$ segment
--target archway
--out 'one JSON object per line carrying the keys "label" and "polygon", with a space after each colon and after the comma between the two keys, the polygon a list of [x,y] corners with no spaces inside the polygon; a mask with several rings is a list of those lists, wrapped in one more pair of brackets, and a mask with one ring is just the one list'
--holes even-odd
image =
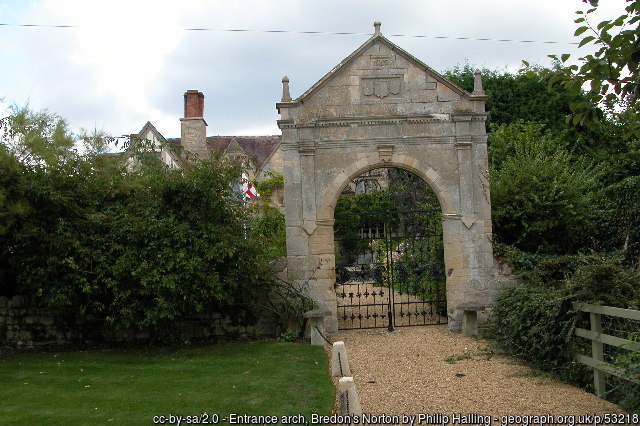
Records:
{"label": "archway", "polygon": [[378,168],[398,168],[413,173],[432,189],[440,204],[446,287],[447,320],[451,330],[460,330],[462,313],[457,307],[465,301],[491,306],[497,292],[490,280],[494,272],[491,242],[491,224],[485,120],[485,97],[478,73],[474,93],[466,92],[391,42],[376,31],[375,35],[301,96],[294,100],[289,96],[288,79],[283,79],[283,99],[276,105],[282,118],[277,122],[283,134],[278,154],[282,160],[287,238],[287,265],[289,277],[306,288],[316,305],[331,312],[324,324],[331,332],[338,328],[335,285],[334,212],[343,189],[356,177]]}
{"label": "archway", "polygon": [[427,184],[414,174],[399,168],[379,168],[365,172],[357,177],[344,188],[338,199],[334,215],[334,241],[335,249],[337,316],[339,329],[386,328],[391,331],[398,327],[440,324],[447,322],[446,299],[446,284],[441,211],[437,197]]}

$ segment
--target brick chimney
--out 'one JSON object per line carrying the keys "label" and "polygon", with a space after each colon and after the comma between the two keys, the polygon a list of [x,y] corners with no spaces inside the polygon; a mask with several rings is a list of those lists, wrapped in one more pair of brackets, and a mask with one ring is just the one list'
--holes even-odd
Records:
{"label": "brick chimney", "polygon": [[184,118],[180,118],[181,124],[181,144],[184,149],[197,155],[202,158],[208,157],[209,153],[206,142],[206,130],[207,124],[204,118],[204,94],[196,90],[189,90],[184,93]]}

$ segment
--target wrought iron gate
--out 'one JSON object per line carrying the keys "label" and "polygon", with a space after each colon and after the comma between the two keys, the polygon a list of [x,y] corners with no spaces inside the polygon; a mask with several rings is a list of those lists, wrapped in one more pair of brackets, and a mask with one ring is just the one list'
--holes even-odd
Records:
{"label": "wrought iron gate", "polygon": [[391,331],[396,327],[437,324],[446,323],[446,298],[440,209],[428,210],[410,210],[386,212],[352,213],[339,213],[335,214],[336,272],[336,285],[339,329],[372,328],[387,328]]}

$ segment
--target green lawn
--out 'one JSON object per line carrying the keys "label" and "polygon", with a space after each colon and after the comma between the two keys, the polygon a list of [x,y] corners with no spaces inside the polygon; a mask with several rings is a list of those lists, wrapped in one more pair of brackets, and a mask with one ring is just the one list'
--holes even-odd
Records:
{"label": "green lawn", "polygon": [[308,417],[312,413],[329,414],[334,404],[334,389],[328,370],[328,359],[322,347],[282,342],[253,342],[214,345],[200,348],[183,349],[119,350],[98,350],[52,353],[8,355],[0,356],[0,424],[152,424],[154,416],[183,416],[182,424],[186,424],[186,417],[206,413],[211,421],[217,413],[221,424],[229,424],[222,419],[231,413],[255,415],[288,415],[303,414]]}

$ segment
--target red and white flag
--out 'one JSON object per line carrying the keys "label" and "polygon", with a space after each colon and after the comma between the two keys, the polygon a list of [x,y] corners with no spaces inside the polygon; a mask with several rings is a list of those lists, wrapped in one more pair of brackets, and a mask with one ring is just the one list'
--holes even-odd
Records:
{"label": "red and white flag", "polygon": [[255,188],[251,182],[249,182],[247,175],[244,173],[242,173],[242,186],[243,196],[246,198],[252,198],[259,197],[259,195]]}

